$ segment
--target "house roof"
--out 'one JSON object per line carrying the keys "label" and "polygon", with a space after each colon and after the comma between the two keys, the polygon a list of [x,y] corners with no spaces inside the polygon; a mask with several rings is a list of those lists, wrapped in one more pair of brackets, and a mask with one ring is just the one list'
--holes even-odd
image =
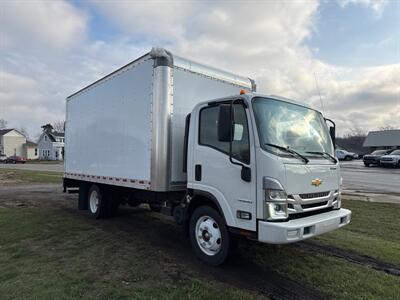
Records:
{"label": "house roof", "polygon": [[64,137],[64,132],[60,132],[54,131],[50,133],[52,134],[52,135],[56,137]]}
{"label": "house roof", "polygon": [[35,147],[39,145],[38,144],[32,141],[27,140],[26,143],[27,146]]}
{"label": "house roof", "polygon": [[369,132],[367,137],[365,139],[363,145],[363,147],[396,146],[400,146],[400,130],[386,130],[382,131],[375,131]]}
{"label": "house roof", "polygon": [[11,131],[14,130],[13,128],[11,129],[0,129],[0,136],[6,134]]}
{"label": "house roof", "polygon": [[64,137],[64,133],[62,132],[58,132],[55,131],[51,132],[47,132],[43,133],[46,134],[52,142],[56,142],[56,138],[62,138]]}

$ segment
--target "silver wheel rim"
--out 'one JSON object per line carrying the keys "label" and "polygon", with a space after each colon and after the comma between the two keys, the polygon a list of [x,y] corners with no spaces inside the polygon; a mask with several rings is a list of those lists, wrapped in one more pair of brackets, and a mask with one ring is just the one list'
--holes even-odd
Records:
{"label": "silver wheel rim", "polygon": [[91,193],[89,201],[89,204],[91,212],[95,214],[97,212],[99,203],[99,199],[98,192],[95,190],[94,189]]}
{"label": "silver wheel rim", "polygon": [[212,218],[208,216],[202,216],[197,220],[195,230],[196,240],[198,244],[200,249],[207,255],[212,256],[216,255],[221,249],[222,245],[222,240],[220,228],[217,222]]}

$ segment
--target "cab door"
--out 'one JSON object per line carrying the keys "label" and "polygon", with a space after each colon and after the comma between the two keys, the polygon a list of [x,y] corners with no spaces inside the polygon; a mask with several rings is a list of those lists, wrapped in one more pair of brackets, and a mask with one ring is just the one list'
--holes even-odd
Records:
{"label": "cab door", "polygon": [[[249,111],[243,100],[236,100],[232,106],[234,119],[234,129],[231,151],[232,155],[230,160],[230,143],[218,141],[218,123],[220,104],[205,105],[198,110],[197,117],[193,125],[198,130],[192,130],[194,140],[189,144],[193,145],[193,154],[190,160],[193,165],[188,171],[188,187],[211,194],[218,202],[223,213],[228,226],[255,231],[256,227],[256,178],[254,144]],[[243,179],[242,168],[247,168],[246,173],[249,177]]]}

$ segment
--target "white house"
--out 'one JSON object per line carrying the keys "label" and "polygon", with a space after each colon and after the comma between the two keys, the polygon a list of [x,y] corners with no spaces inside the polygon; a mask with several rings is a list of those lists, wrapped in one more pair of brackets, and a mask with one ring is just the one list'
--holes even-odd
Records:
{"label": "white house", "polygon": [[25,157],[25,151],[24,146],[26,142],[26,138],[24,134],[15,129],[3,129],[1,130],[0,131],[0,154],[4,154],[8,156],[11,156],[15,155],[23,157]]}
{"label": "white house", "polygon": [[38,145],[37,143],[27,140],[25,146],[25,155],[26,159],[30,160],[37,159],[38,159],[39,156]]}
{"label": "white house", "polygon": [[43,130],[44,130],[40,137],[38,141],[39,159],[46,160],[63,160],[64,152],[65,140],[64,133],[55,131],[53,131],[53,127],[49,124],[42,126]]}
{"label": "white house", "polygon": [[0,132],[0,154],[4,154],[7,156],[14,156],[14,155],[23,157],[27,159],[38,159],[38,146],[37,144],[26,139],[25,135],[19,131],[15,129],[2,129]]}

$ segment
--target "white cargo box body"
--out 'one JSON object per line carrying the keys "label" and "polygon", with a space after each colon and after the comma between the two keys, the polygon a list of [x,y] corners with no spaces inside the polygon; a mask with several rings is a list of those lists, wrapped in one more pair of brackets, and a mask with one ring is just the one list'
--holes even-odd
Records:
{"label": "white cargo box body", "polygon": [[182,171],[185,118],[198,102],[238,94],[240,89],[255,90],[255,84],[252,80],[209,67],[175,56],[169,52],[159,48],[154,48],[151,52],[97,81],[67,98],[65,160],[65,178],[157,191],[165,191],[185,189],[186,174]]}

